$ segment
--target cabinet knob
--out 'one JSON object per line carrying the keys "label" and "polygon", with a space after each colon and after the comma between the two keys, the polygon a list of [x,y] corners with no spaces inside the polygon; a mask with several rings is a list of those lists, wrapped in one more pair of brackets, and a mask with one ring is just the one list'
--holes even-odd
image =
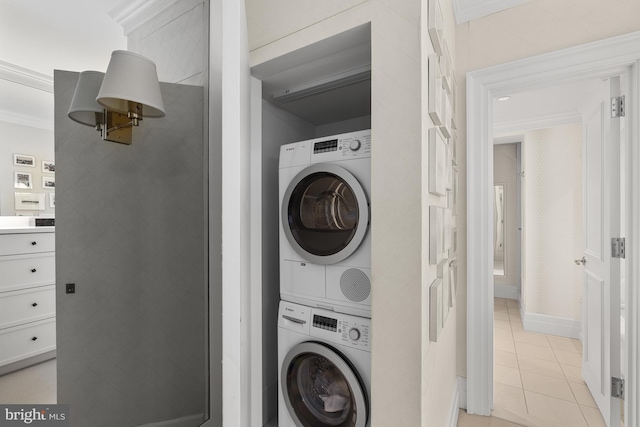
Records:
{"label": "cabinet knob", "polygon": [[36,341],[38,338],[37,337],[33,337],[32,340],[32,341]]}
{"label": "cabinet knob", "polygon": [[39,303],[35,302],[31,305],[34,307],[38,306],[38,304]]}
{"label": "cabinet knob", "polygon": [[34,273],[37,271],[34,267],[32,270],[31,268],[31,272]]}
{"label": "cabinet knob", "polygon": [[33,246],[37,245],[37,242],[36,241],[32,241],[31,243]]}

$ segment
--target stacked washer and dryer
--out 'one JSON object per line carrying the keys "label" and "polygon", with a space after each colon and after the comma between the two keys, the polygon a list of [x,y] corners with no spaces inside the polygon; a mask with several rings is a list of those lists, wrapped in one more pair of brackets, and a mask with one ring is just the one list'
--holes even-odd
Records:
{"label": "stacked washer and dryer", "polygon": [[370,234],[371,130],[365,130],[293,143],[281,146],[279,167],[280,201],[280,301],[278,321],[279,397],[278,427],[366,427],[370,425],[371,329],[371,238]]}

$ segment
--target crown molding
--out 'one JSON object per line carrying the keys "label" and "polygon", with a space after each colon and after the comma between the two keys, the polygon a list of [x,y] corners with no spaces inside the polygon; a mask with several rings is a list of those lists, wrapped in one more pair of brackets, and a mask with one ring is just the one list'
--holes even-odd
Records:
{"label": "crown molding", "polygon": [[50,131],[54,131],[54,125],[53,121],[39,119],[35,117],[31,116],[23,115],[4,110],[0,110],[0,120],[9,123],[24,126],[36,128]]}
{"label": "crown molding", "polygon": [[568,111],[564,112],[546,115],[541,115],[536,117],[532,117],[522,120],[498,123],[494,123],[493,128],[494,137],[513,133],[520,133],[526,131],[549,128],[567,125],[571,124],[582,123],[582,114],[578,111]]}
{"label": "crown molding", "polygon": [[126,36],[163,11],[178,1],[176,0],[138,0],[128,1],[126,0],[119,3],[116,7],[109,11],[109,15],[119,24],[123,27],[125,37]]}
{"label": "crown molding", "polygon": [[53,93],[53,77],[25,68],[0,60],[0,79],[9,81],[36,89],[51,93]]}
{"label": "crown molding", "polygon": [[453,0],[453,8],[456,24],[459,24],[483,17],[528,2],[529,0]]}

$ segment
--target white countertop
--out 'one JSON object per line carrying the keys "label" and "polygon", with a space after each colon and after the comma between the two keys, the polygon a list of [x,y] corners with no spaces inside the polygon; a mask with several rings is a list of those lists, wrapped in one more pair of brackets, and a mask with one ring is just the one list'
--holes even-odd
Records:
{"label": "white countertop", "polygon": [[36,233],[51,232],[55,232],[55,226],[43,226],[37,227],[33,226],[33,227],[29,226],[23,227],[4,227],[0,226],[0,234],[7,234],[30,233]]}
{"label": "white countertop", "polygon": [[[55,231],[55,226],[43,226],[37,227],[30,224],[30,220],[35,217],[21,216],[0,216],[0,234],[34,233],[51,232]],[[44,219],[48,217],[40,217]]]}

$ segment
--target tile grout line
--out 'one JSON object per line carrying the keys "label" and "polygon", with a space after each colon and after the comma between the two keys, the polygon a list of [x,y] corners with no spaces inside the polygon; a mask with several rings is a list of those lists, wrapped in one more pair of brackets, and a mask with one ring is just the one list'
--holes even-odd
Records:
{"label": "tile grout line", "polygon": [[[566,401],[566,400],[543,394],[543,395],[553,399],[570,403],[575,403],[578,407],[582,419],[587,427],[591,425],[583,408],[591,407],[588,405],[581,405],[575,392],[571,385],[572,382],[569,378],[563,366],[575,367],[571,364],[563,365],[560,361],[556,350],[579,354],[582,358],[582,351],[574,351],[557,349],[552,345],[551,340],[556,337],[546,334],[542,334],[546,339],[546,341],[553,354],[555,363],[559,366],[562,373],[564,382],[569,388],[574,401]],[[521,382],[524,398],[525,407],[527,412],[524,417],[530,416],[529,411],[527,397],[525,393],[525,389],[521,366],[516,347],[515,332],[513,328],[514,321],[519,322],[510,314],[508,304],[505,304],[509,321],[509,329],[511,333],[510,335],[512,339],[515,352],[517,367]],[[518,317],[520,317],[520,313],[518,311]],[[494,368],[496,364],[494,359]],[[580,381],[575,383],[579,385]],[[579,349],[574,346],[575,350]],[[496,312],[494,308],[494,314]]]}
{"label": "tile grout line", "polygon": [[[518,370],[521,382],[526,412],[527,416],[530,416],[529,405],[525,391],[524,381],[522,375],[522,371],[520,367],[520,361],[518,355],[517,349],[515,345],[515,336],[513,336],[513,329],[511,319],[511,315],[510,318],[510,326],[512,334],[512,337],[514,341],[514,348],[516,351],[516,359],[518,367]],[[518,316],[521,320],[520,316],[520,312],[518,310]]]}
{"label": "tile grout line", "polygon": [[[570,384],[571,382],[562,368],[562,365],[559,360],[556,353],[555,349],[552,347],[553,353],[554,351],[554,356],[558,359],[558,363],[561,367],[562,372],[565,377],[565,381],[566,381],[575,399],[581,414],[587,426],[591,425],[590,424],[583,410],[583,405],[581,405],[577,398],[576,394]],[[582,352],[580,352],[581,358],[582,356]],[[548,336],[547,339],[549,340]]]}
{"label": "tile grout line", "polygon": [[560,367],[564,377],[564,379],[572,394],[577,405],[581,415],[587,427],[590,425],[589,421],[587,420],[581,405],[578,401],[576,394],[570,384],[569,378],[568,378],[556,353],[556,349],[552,345],[547,334],[544,335],[547,339],[558,364]]}

